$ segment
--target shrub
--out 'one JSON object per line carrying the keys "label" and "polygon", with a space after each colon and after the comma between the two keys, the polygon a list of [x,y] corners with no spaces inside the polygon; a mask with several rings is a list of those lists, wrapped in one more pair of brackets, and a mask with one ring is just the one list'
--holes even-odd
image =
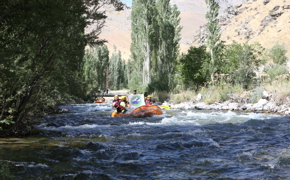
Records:
{"label": "shrub", "polygon": [[247,89],[254,82],[254,78],[256,74],[254,72],[258,70],[258,69],[264,62],[260,57],[263,50],[264,50],[261,46],[261,45],[257,43],[250,45],[246,43],[242,44],[240,44],[236,42],[232,44],[227,46],[225,50],[225,62],[223,66],[223,71],[225,74],[229,74],[228,78],[228,82],[232,83],[233,84],[239,84],[243,85],[243,87]]}
{"label": "shrub", "polygon": [[180,93],[176,94],[171,93],[170,96],[170,100],[174,102],[179,103],[187,101],[193,101],[196,97],[197,95],[195,91],[187,90],[185,91],[181,91]]}
{"label": "shrub", "polygon": [[168,101],[170,96],[171,95],[167,92],[161,91],[156,91],[152,93],[153,99],[153,101],[157,102],[161,102]]}
{"label": "shrub", "polygon": [[263,96],[263,91],[266,90],[262,87],[258,87],[254,89],[252,93],[252,96],[250,98],[250,102],[253,103],[257,103],[260,98],[261,100],[262,94]]}
{"label": "shrub", "polygon": [[289,80],[282,79],[284,80],[274,81],[271,85],[269,84],[265,84],[265,88],[268,93],[271,94],[272,94],[272,98],[278,106],[279,105],[286,103],[288,100],[287,96],[288,98],[290,95],[290,90],[289,92],[290,86]]}
{"label": "shrub", "polygon": [[230,97],[234,94],[241,94],[244,90],[241,85],[222,84],[222,85],[211,86],[208,88],[206,88],[202,89],[200,93],[204,96],[204,99],[205,103],[210,104],[212,104],[216,102],[223,102],[229,100]]}
{"label": "shrub", "polygon": [[286,63],[287,59],[286,55],[287,51],[287,50],[284,45],[282,45],[277,43],[268,51],[267,55],[269,59],[270,60],[274,60],[272,61],[276,64],[280,64],[281,65]]}
{"label": "shrub", "polygon": [[288,72],[288,71],[287,67],[286,67],[282,65],[276,64],[272,66],[271,67],[264,70],[265,72],[266,73],[267,73],[271,80],[275,79],[275,78],[284,74],[287,74]]}

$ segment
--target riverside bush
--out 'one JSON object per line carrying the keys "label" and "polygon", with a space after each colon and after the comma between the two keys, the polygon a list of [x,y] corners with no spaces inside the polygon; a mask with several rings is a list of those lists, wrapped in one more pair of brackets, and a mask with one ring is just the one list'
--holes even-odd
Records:
{"label": "riverside bush", "polygon": [[286,60],[287,62],[287,58],[286,56],[287,50],[284,45],[282,45],[277,43],[268,51],[267,55],[269,59],[270,60],[271,60],[276,64],[281,64],[279,65],[285,64]]}
{"label": "riverside bush", "polygon": [[170,100],[174,102],[179,103],[187,101],[193,101],[196,97],[197,95],[195,91],[187,90],[183,91],[179,92],[181,93],[175,94],[171,93],[170,96]]}
{"label": "riverside bush", "polygon": [[204,99],[205,103],[210,104],[212,104],[216,102],[222,102],[226,101],[230,99],[231,95],[236,94],[243,94],[241,93],[245,90],[242,87],[242,85],[220,84],[222,85],[211,86],[208,88],[203,88],[200,93],[204,96]]}
{"label": "riverside bush", "polygon": [[266,90],[262,87],[258,87],[254,89],[251,97],[250,98],[250,102],[253,103],[257,103],[259,100],[259,98],[260,100],[263,94],[263,91]]}
{"label": "riverside bush", "polygon": [[155,91],[153,94],[152,92],[153,100],[157,102],[162,102],[167,101],[169,100],[170,94],[168,92],[160,91]]}
{"label": "riverside bush", "polygon": [[290,99],[287,97],[290,97],[290,93],[289,88],[290,90],[290,84],[289,80],[286,80],[284,79],[282,80],[275,81],[271,84],[265,84],[265,88],[268,93],[271,94],[272,94],[272,98],[277,105],[280,105],[285,103],[289,100],[286,99]]}
{"label": "riverside bush", "polygon": [[276,64],[272,66],[271,67],[264,70],[268,75],[271,80],[274,80],[275,78],[284,74],[287,74],[288,72],[288,71],[287,67],[286,67],[282,65]]}

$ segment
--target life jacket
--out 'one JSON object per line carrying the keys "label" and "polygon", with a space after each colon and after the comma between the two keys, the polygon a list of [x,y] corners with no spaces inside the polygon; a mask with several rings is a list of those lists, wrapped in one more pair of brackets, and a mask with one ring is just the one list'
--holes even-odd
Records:
{"label": "life jacket", "polygon": [[126,101],[122,100],[114,100],[113,103],[113,108],[114,106],[117,110],[117,112],[123,112],[121,111],[126,110],[125,107],[120,104],[123,102],[125,102],[126,105]]}
{"label": "life jacket", "polygon": [[113,103],[118,102],[119,102],[119,98],[118,100],[115,100],[114,98]]}
{"label": "life jacket", "polygon": [[152,105],[152,101],[146,99],[145,102],[146,105]]}
{"label": "life jacket", "polygon": [[121,106],[125,108],[127,104],[127,101],[125,100],[119,100],[120,106]]}

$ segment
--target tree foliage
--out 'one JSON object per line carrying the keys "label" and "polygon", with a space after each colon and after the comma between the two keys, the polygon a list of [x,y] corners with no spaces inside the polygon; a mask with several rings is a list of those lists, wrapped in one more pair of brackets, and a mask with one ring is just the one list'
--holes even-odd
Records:
{"label": "tree foliage", "polygon": [[[0,136],[13,135],[21,135],[30,130],[29,124],[28,115],[34,113],[41,112],[45,109],[58,103],[77,98],[83,97],[84,93],[83,87],[81,82],[82,78],[82,61],[86,44],[96,44],[104,42],[99,40],[96,33],[101,29],[97,29],[89,34],[84,33],[85,28],[96,20],[99,21],[105,18],[104,12],[93,11],[93,9],[97,10],[101,7],[100,1],[88,0],[69,0],[65,1],[59,0],[51,0],[43,1],[33,0],[29,1],[19,0],[8,1],[4,0],[0,2],[0,76]],[[114,3],[119,4],[113,0],[109,1],[104,0],[101,2],[110,3]]]}
{"label": "tree foliage", "polygon": [[180,19],[179,17],[180,13],[176,5],[170,6],[170,0],[160,0],[156,2],[156,6],[158,14],[157,19],[156,17],[157,24],[156,28],[158,29],[157,33],[156,42],[155,40],[156,46],[155,53],[157,57],[154,58],[155,62],[152,67],[153,71],[151,73],[154,75],[151,82],[150,86],[152,90],[167,91],[171,89],[175,86],[174,77],[177,63],[177,59],[179,52],[179,42],[181,38],[181,31],[182,27],[180,25]]}
{"label": "tree foliage", "polygon": [[287,66],[278,64],[274,64],[274,65],[268,67],[264,69],[264,72],[268,75],[271,80],[271,81],[276,80],[274,79],[285,74],[289,73]]}
{"label": "tree foliage", "polygon": [[124,60],[122,59],[120,51],[116,52],[116,48],[115,51],[112,55],[109,62],[109,85],[110,89],[116,90],[124,88],[126,88],[128,83],[127,66]]}
{"label": "tree foliage", "polygon": [[109,51],[107,47],[108,46],[103,45],[101,46],[97,46],[93,48],[88,49],[84,57],[83,73],[84,77],[84,83],[86,88],[86,94],[89,96],[99,91],[103,92],[106,88],[106,71],[108,70],[109,66]]}
{"label": "tree foliage", "polygon": [[214,83],[214,75],[216,72],[218,68],[217,67],[218,62],[216,62],[218,59],[218,54],[219,56],[221,49],[222,51],[222,43],[220,40],[221,33],[218,21],[219,10],[219,6],[218,2],[215,1],[217,0],[205,0],[206,3],[208,8],[208,12],[206,13],[207,25],[206,23],[207,35],[207,46],[209,50],[210,54],[210,65],[209,67],[210,69],[211,83]]}
{"label": "tree foliage", "polygon": [[268,58],[274,62],[276,64],[282,65],[286,63],[287,59],[286,55],[287,51],[287,50],[284,45],[276,43],[269,51],[267,54],[268,54]]}
{"label": "tree foliage", "polygon": [[183,54],[180,60],[180,70],[183,82],[187,87],[188,88],[193,88],[194,90],[198,90],[200,86],[202,86],[208,81],[210,77],[208,72],[207,63],[209,58],[209,54],[206,51],[206,46],[202,46],[197,48],[196,47],[192,47],[188,50],[187,54]]}
{"label": "tree foliage", "polygon": [[154,26],[154,17],[156,14],[156,10],[154,7],[155,3],[154,1],[140,0],[133,0],[132,7],[131,19],[132,23],[131,27],[132,29],[131,37],[132,41],[131,46],[131,52],[132,56],[131,59],[133,59],[135,63],[142,64],[142,69],[134,69],[135,73],[142,71],[142,79],[137,80],[138,85],[141,80],[143,84],[149,84],[151,81],[151,67],[152,51],[154,47],[154,39],[155,35]]}
{"label": "tree foliage", "polygon": [[[131,77],[135,77],[130,80],[129,85],[141,87],[141,89],[145,91],[164,90],[168,91],[173,85],[172,77],[174,76],[176,61],[179,51],[179,44],[181,28],[179,24],[180,20],[179,16],[180,12],[178,11],[176,6],[171,6],[168,0],[147,1],[145,0],[133,0],[132,11],[131,17],[132,21],[132,32],[131,36],[132,40],[131,47],[131,61],[130,63]],[[142,74],[139,74],[141,70]]]}
{"label": "tree foliage", "polygon": [[255,71],[257,71],[259,66],[263,65],[263,61],[261,58],[261,54],[263,51],[263,49],[260,44],[257,43],[250,45],[248,43],[240,44],[236,42],[232,44],[227,46],[225,50],[225,58],[226,58],[223,70],[225,74],[228,74],[228,81],[232,83],[233,84],[239,84],[243,85],[244,88],[248,88],[249,86],[253,81],[253,79],[256,75]]}

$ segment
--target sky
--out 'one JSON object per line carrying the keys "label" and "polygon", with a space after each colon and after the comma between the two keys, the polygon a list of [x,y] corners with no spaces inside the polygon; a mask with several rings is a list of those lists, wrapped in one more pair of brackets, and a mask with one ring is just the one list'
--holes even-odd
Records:
{"label": "sky", "polygon": [[120,0],[125,3],[129,6],[132,6],[132,0]]}

